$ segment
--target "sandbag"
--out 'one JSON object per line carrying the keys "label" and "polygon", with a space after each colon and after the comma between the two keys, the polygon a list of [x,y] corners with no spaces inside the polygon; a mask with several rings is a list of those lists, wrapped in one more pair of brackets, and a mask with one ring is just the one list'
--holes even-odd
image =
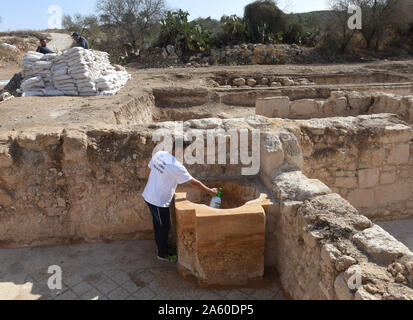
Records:
{"label": "sandbag", "polygon": [[43,90],[34,90],[32,91],[25,91],[22,95],[23,97],[38,96],[43,96],[45,95],[45,91]]}

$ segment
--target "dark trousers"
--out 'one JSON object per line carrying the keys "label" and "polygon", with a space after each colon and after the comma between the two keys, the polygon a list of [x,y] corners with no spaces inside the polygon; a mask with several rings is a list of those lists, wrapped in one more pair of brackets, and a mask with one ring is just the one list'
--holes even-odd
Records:
{"label": "dark trousers", "polygon": [[164,258],[168,256],[168,239],[169,233],[171,226],[170,213],[169,208],[158,207],[146,202],[149,209],[152,215],[153,219],[153,224],[156,242],[158,250],[158,256]]}

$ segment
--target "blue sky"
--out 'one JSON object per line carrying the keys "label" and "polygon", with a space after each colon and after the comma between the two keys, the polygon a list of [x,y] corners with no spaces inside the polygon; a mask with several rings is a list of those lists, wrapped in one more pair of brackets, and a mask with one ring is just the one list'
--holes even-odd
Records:
{"label": "blue sky", "polygon": [[[31,29],[38,30],[47,28],[49,17],[48,8],[53,5],[57,5],[61,7],[64,14],[70,14],[79,13],[86,14],[93,13],[95,8],[96,0],[22,0],[8,1],[2,0],[0,15],[2,19],[0,26],[0,31]],[[254,0],[167,0],[168,6],[173,9],[180,8],[184,9],[190,12],[192,19],[199,17],[208,17],[219,18],[224,14],[234,14],[242,15],[244,6]],[[288,12],[303,12],[326,9],[327,5],[327,0],[279,0],[279,7]]]}

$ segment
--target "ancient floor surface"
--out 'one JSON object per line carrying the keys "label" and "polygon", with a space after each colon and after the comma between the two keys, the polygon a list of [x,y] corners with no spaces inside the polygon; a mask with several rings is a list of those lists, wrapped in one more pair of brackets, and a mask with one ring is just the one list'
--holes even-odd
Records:
{"label": "ancient floor surface", "polygon": [[377,222],[377,224],[392,235],[398,240],[404,244],[413,252],[413,219],[409,219],[407,220],[399,220],[387,222]]}
{"label": "ancient floor surface", "polygon": [[[93,300],[145,300],[156,299],[175,300],[179,299],[214,300],[250,299],[269,300],[284,299],[279,285],[276,280],[267,281],[261,287],[224,290],[198,288],[193,282],[181,279],[176,270],[177,266],[156,260],[154,241],[129,241],[106,244],[83,244],[75,245],[37,248],[9,249],[0,249],[0,299],[40,299],[65,300],[70,299]],[[62,279],[63,285],[61,290],[50,290],[47,284],[50,276],[47,272],[50,265],[59,265],[62,269]]]}

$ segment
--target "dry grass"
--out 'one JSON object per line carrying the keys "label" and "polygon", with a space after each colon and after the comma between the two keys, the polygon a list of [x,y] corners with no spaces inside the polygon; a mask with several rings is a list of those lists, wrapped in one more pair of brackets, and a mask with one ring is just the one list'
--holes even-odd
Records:
{"label": "dry grass", "polygon": [[29,30],[18,30],[16,31],[4,32],[0,32],[0,37],[9,37],[28,38],[35,38],[39,40],[43,38],[43,39],[50,40],[50,39],[47,34],[39,31]]}

